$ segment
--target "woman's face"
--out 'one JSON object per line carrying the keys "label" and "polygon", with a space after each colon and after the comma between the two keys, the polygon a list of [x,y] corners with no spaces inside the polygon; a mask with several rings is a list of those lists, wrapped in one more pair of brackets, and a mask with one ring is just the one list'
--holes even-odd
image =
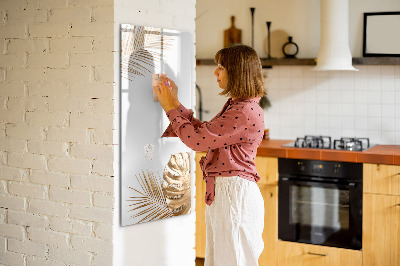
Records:
{"label": "woman's face", "polygon": [[214,74],[217,78],[217,81],[221,89],[226,89],[228,84],[228,75],[227,71],[222,65],[218,64],[218,65],[215,71],[214,70]]}

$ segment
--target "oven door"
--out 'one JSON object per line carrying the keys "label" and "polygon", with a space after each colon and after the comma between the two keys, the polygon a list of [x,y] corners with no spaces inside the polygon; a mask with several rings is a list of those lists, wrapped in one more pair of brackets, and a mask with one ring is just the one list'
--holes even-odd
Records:
{"label": "oven door", "polygon": [[278,223],[278,238],[283,240],[328,246],[360,250],[362,246],[362,181],[356,182],[345,182],[332,179],[328,181],[312,177],[284,177],[280,176],[279,184]]}

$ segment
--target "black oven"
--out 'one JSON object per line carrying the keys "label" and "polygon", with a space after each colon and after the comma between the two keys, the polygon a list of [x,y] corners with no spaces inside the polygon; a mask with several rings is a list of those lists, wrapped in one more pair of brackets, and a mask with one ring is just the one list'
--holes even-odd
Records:
{"label": "black oven", "polygon": [[278,238],[282,240],[328,246],[360,250],[362,246],[362,179],[363,171],[362,164],[342,162],[309,160],[287,159],[279,158],[278,163],[279,180],[278,209]]}

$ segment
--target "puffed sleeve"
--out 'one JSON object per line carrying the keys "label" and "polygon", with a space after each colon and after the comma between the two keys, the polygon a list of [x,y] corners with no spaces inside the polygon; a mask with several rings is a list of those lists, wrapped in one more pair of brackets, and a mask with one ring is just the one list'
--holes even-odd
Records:
{"label": "puffed sleeve", "polygon": [[[201,125],[201,121],[192,116],[194,112],[191,110],[186,109],[182,104],[180,104],[177,110],[180,115],[185,118],[189,120],[193,125],[196,128]],[[164,132],[161,137],[177,137],[176,133],[174,132],[172,128],[172,124],[170,123],[166,130]]]}
{"label": "puffed sleeve", "polygon": [[242,111],[234,108],[227,110],[219,117],[209,122],[203,122],[197,127],[192,124],[188,119],[182,116],[178,110],[174,109],[170,110],[167,114],[167,116],[170,120],[173,132],[181,139],[184,144],[195,151],[203,151],[208,149],[212,149],[224,147],[241,142],[244,142],[243,137],[244,133],[247,129],[247,123],[248,119],[246,114]]}

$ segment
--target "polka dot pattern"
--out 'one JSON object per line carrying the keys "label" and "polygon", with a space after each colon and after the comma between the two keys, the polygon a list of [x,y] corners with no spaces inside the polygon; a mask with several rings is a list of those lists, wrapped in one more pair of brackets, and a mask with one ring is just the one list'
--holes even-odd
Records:
{"label": "polka dot pattern", "polygon": [[206,183],[206,187],[205,202],[209,205],[213,202],[215,194],[214,189],[214,178],[217,176],[227,177],[228,176],[239,176],[251,181],[256,182],[260,179],[254,161],[257,149],[263,138],[264,127],[264,120],[263,111],[258,104],[260,97],[255,98],[228,100],[222,109],[213,119],[208,122],[202,122],[193,117],[193,111],[186,109],[182,104],[176,109],[171,110],[166,114],[171,123],[165,131],[162,137],[179,137],[184,144],[195,151],[208,151],[207,155],[200,160],[200,167],[203,172],[203,178]]}

